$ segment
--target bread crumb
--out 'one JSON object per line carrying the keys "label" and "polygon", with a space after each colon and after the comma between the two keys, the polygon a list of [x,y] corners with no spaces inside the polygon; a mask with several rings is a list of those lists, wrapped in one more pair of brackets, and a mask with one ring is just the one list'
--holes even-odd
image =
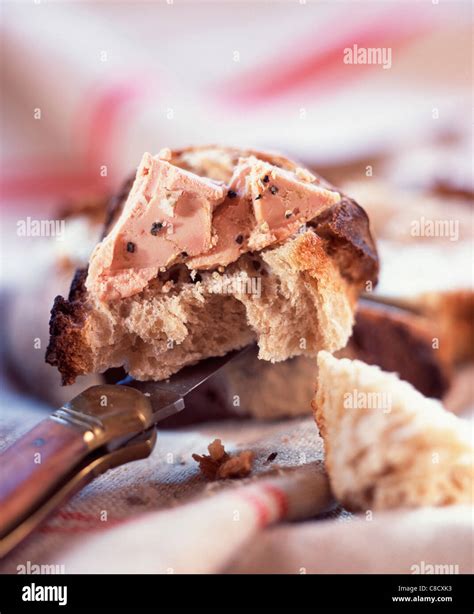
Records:
{"label": "bread crumb", "polygon": [[218,462],[223,459],[226,454],[225,449],[220,439],[216,439],[208,445],[208,449],[210,456],[213,460]]}
{"label": "bread crumb", "polygon": [[241,452],[225,461],[219,468],[217,474],[217,479],[236,478],[242,478],[250,474],[252,468],[253,458],[253,452],[249,450]]}
{"label": "bread crumb", "polygon": [[251,473],[254,455],[252,451],[246,450],[233,455],[227,453],[220,439],[214,439],[208,446],[209,455],[203,455],[193,454],[192,458],[199,463],[199,467],[202,474],[207,478],[213,480],[232,478],[243,478]]}

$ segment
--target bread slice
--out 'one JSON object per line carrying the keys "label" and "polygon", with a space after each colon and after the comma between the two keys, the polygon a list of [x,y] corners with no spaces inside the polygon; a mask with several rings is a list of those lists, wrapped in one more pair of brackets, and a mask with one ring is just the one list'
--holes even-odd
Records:
{"label": "bread slice", "polygon": [[[185,262],[175,263],[161,271],[140,291],[124,298],[104,300],[86,288],[87,270],[77,271],[68,299],[56,297],[50,323],[51,336],[46,358],[49,363],[58,367],[66,384],[72,383],[78,375],[123,366],[134,377],[141,380],[162,380],[186,365],[206,357],[221,355],[257,340],[260,358],[269,361],[281,361],[296,355],[314,355],[322,348],[334,351],[344,346],[351,333],[355,303],[362,288],[376,282],[378,267],[377,254],[370,234],[367,214],[353,201],[341,195],[341,200],[324,209],[313,219],[304,224],[291,236],[259,250],[245,252],[227,266],[200,270],[190,269]],[[170,163],[200,176],[214,180],[228,182],[240,158],[252,155],[279,168],[294,171],[299,167],[284,158],[255,152],[209,147],[169,152]],[[111,233],[124,205],[123,193],[110,207],[105,233]],[[332,190],[323,180],[316,178],[318,184]]]}
{"label": "bread slice", "polygon": [[324,441],[327,469],[335,495],[347,508],[355,510],[369,510],[401,507],[436,506],[472,502],[474,478],[474,455],[470,424],[445,411],[440,402],[425,397],[394,374],[384,372],[375,366],[369,366],[359,360],[337,359],[323,351],[318,354],[318,389],[313,404],[315,418]]}

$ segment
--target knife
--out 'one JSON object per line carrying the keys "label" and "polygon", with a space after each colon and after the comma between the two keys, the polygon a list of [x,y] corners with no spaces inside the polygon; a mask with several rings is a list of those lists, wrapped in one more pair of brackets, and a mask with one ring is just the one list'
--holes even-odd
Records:
{"label": "knife", "polygon": [[96,477],[111,468],[150,456],[157,439],[155,425],[166,418],[183,410],[185,406],[184,397],[246,349],[232,352],[222,357],[206,359],[192,366],[186,367],[165,382],[140,382],[129,377],[115,385],[102,385],[92,386],[55,411],[3,452],[0,456],[0,557],[4,556],[24,539],[58,507]]}

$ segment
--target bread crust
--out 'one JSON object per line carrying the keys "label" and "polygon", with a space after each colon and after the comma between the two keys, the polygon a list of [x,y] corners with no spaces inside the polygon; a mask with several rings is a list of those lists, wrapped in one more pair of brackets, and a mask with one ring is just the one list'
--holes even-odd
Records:
{"label": "bread crust", "polygon": [[[359,293],[366,283],[376,284],[378,273],[378,259],[375,245],[370,232],[368,218],[364,210],[353,200],[344,197],[340,201],[312,220],[308,227],[319,241],[309,249],[306,241],[299,242],[297,259],[299,267],[315,284],[325,266],[337,270],[344,281],[343,290],[352,308]],[[46,361],[59,369],[64,384],[72,384],[78,375],[90,372],[94,369],[94,360],[88,340],[89,329],[88,314],[91,308],[88,303],[88,295],[84,283],[88,271],[84,269],[76,272],[67,301],[60,295],[55,299],[50,318],[50,342],[46,352]],[[292,170],[296,168],[296,164],[281,156],[263,154],[259,152],[226,148],[218,148],[227,154],[231,164],[236,164],[240,156],[255,155],[278,166]],[[104,236],[108,232],[120,213],[131,186],[130,178],[124,185],[117,196],[111,199],[104,228]],[[192,148],[171,152],[171,162],[188,169],[187,157],[213,149],[212,147]],[[324,180],[318,178],[321,184],[332,189]],[[341,291],[340,283],[337,291]]]}
{"label": "bread crust", "polygon": [[474,292],[469,289],[461,289],[450,291],[424,293],[409,302],[426,317],[436,325],[441,342],[441,351],[445,360],[449,363],[458,364],[474,360]]}
{"label": "bread crust", "polygon": [[71,284],[69,295],[67,300],[60,296],[56,297],[52,308],[49,326],[50,340],[46,353],[46,362],[58,368],[61,374],[63,385],[74,383],[77,375],[90,372],[93,365],[90,351],[85,341],[84,334],[84,326],[86,321],[87,313],[85,306],[86,294],[85,281],[87,274],[87,269],[77,269]]}
{"label": "bread crust", "polygon": [[358,305],[355,324],[351,338],[346,348],[339,353],[340,357],[356,358],[370,365],[377,365],[387,372],[397,372],[402,379],[411,383],[423,394],[431,398],[440,398],[447,392],[451,381],[452,369],[439,350],[433,347],[433,339],[438,333],[432,321],[415,313],[362,299]]}

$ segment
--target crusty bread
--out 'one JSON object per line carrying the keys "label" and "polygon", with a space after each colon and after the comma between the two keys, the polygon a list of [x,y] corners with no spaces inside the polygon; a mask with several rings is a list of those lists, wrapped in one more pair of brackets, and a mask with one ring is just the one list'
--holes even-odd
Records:
{"label": "crusty bread", "polygon": [[395,374],[391,374],[357,360],[337,359],[325,351],[318,354],[318,389],[313,404],[315,418],[324,441],[327,469],[335,495],[348,509],[363,510],[450,504],[472,502],[474,477],[474,456],[470,424],[447,412],[438,401],[424,397],[409,384],[400,380]]}
{"label": "crusty bread", "polygon": [[[334,351],[344,346],[352,331],[353,313],[358,294],[368,281],[375,284],[378,270],[377,254],[370,234],[366,213],[354,202],[345,197],[309,222],[303,229],[285,241],[258,252],[246,253],[222,270],[190,272],[184,264],[178,264],[157,276],[138,294],[115,301],[102,301],[87,291],[84,284],[86,271],[77,272],[68,300],[56,297],[50,324],[51,337],[46,360],[60,369],[64,383],[72,383],[78,375],[103,371],[111,367],[124,366],[131,375],[140,380],[162,380],[185,366],[206,357],[223,354],[257,340],[261,360],[280,361],[296,355],[315,355],[320,348]],[[213,179],[228,180],[239,156],[251,154],[287,169],[293,169],[297,166],[284,158],[231,149],[225,150],[213,147],[172,152],[171,163]],[[123,198],[117,198],[109,214],[111,224],[123,204]],[[215,291],[225,285],[226,291]]]}
{"label": "crusty bread", "polygon": [[[338,352],[337,356],[360,360],[369,364],[378,366],[385,371],[398,373],[401,379],[410,383],[423,395],[433,398],[442,398],[449,388],[452,372],[451,363],[445,359],[444,354],[432,340],[440,335],[439,328],[433,320],[414,311],[376,302],[369,297],[359,300],[353,333],[346,348]],[[444,338],[440,344],[444,346]]]}
{"label": "crusty bread", "polygon": [[[192,413],[204,417],[251,415],[259,419],[271,419],[309,414],[317,378],[315,357],[300,356],[274,365],[258,359],[256,350],[251,350],[232,360],[205,384],[194,391],[187,399],[187,405],[193,409]],[[397,371],[401,378],[409,382],[426,396],[440,398],[447,392],[450,382],[450,369],[443,361],[439,351],[431,346],[434,333],[427,320],[410,312],[362,299],[358,304],[352,335],[346,347],[336,352],[338,357],[356,358],[370,364],[375,364],[388,371]]]}

